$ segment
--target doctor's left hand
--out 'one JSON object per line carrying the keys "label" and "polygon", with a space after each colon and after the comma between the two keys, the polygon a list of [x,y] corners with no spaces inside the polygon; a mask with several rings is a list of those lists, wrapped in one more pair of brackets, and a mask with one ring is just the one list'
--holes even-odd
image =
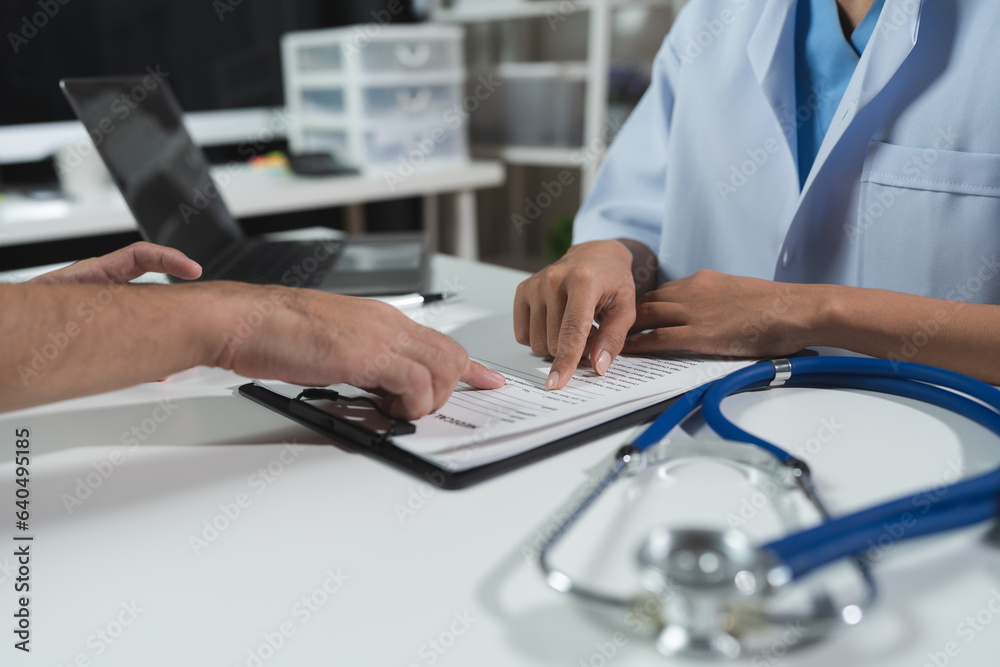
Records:
{"label": "doctor's left hand", "polygon": [[669,350],[744,357],[779,356],[794,353],[809,345],[814,333],[810,323],[815,321],[823,302],[820,291],[826,286],[792,284],[723,274],[714,271],[702,270],[688,277],[667,283],[638,300],[635,322],[622,352],[637,353]]}
{"label": "doctor's left hand", "polygon": [[137,242],[119,250],[100,257],[81,260],[69,266],[39,276],[28,282],[38,284],[126,283],[148,272],[163,273],[187,280],[197,279],[203,270],[200,265],[178,250],[145,242]]}

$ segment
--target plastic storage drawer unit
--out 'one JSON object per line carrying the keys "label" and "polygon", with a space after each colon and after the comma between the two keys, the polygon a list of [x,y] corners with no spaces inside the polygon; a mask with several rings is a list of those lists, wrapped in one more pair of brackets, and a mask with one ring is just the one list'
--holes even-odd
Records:
{"label": "plastic storage drawer unit", "polygon": [[404,163],[422,166],[469,161],[466,122],[455,122],[464,97],[466,76],[463,60],[464,30],[459,26],[412,25],[404,26],[369,26],[289,33],[281,38],[286,101],[290,117],[289,142],[293,152],[334,152],[361,168],[370,169]]}

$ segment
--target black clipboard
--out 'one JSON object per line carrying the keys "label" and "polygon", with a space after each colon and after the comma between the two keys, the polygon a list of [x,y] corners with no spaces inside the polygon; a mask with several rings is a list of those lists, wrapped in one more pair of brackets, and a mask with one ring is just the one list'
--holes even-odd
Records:
{"label": "black clipboard", "polygon": [[[414,427],[408,422],[393,419],[383,413],[385,428],[373,429],[313,404],[313,401],[351,401],[354,408],[358,405],[357,399],[346,398],[328,390],[318,389],[306,390],[294,400],[253,383],[238,387],[239,394],[327,437],[350,450],[373,458],[414,476],[438,488],[449,490],[462,489],[587,443],[628,427],[651,421],[679,398],[672,398],[545,444],[502,460],[459,471],[448,470],[395,445],[392,436],[403,434]],[[382,412],[370,402],[362,408]]]}

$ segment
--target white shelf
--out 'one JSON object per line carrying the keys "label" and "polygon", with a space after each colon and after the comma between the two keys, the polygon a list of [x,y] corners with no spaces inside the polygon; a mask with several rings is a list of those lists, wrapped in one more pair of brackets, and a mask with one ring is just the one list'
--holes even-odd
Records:
{"label": "white shelf", "polygon": [[503,145],[473,145],[473,152],[478,156],[502,160],[509,164],[527,166],[558,167],[581,168],[580,160],[574,160],[574,156],[580,154],[584,149],[580,147]]}
{"label": "white shelf", "polygon": [[[479,161],[466,164],[423,168],[394,188],[388,186],[382,174],[335,177],[304,177],[292,175],[275,175],[241,166],[237,169],[215,168],[213,174],[225,201],[231,212],[238,218],[424,196],[495,187],[505,182],[505,170],[500,163]],[[109,188],[87,200],[40,202],[10,195],[0,201],[0,246],[6,246],[137,230],[134,219],[116,189]]]}
{"label": "white shelf", "polygon": [[[608,87],[608,74],[611,64],[613,31],[616,10],[645,9],[665,9],[673,16],[687,0],[495,0],[491,2],[451,0],[445,8],[445,0],[432,0],[431,19],[440,23],[486,23],[535,18],[558,22],[575,14],[582,14],[587,25],[585,62],[523,62],[517,61],[495,63],[492,68],[502,77],[515,81],[533,80],[545,84],[550,81],[582,83],[583,146],[598,146],[606,130]],[[539,166],[578,169],[582,172],[581,194],[584,198],[593,184],[603,157],[604,150],[587,150],[575,146],[489,145],[476,145],[472,148],[477,155],[498,158],[512,165]],[[493,141],[502,140],[500,136],[494,136]]]}
{"label": "white shelf", "polygon": [[[572,12],[566,13],[567,0],[533,0],[529,1],[502,3],[504,2],[463,4],[459,2],[455,7],[438,9],[432,13],[432,18],[435,22],[446,23],[473,23],[534,18],[552,15],[569,15],[576,12],[588,11],[602,0],[578,0],[572,4]],[[677,4],[676,0],[603,0],[604,4],[611,8],[628,7],[672,7]]]}
{"label": "white shelf", "polygon": [[586,81],[588,74],[588,63],[584,61],[546,61],[542,62],[506,62],[498,63],[494,71],[499,78],[506,79],[554,79],[576,81]]}
{"label": "white shelf", "polygon": [[[359,85],[363,88],[409,86],[447,85],[464,83],[467,75],[460,69],[450,69],[437,71],[415,72],[362,72],[359,76]],[[298,82],[301,88],[313,89],[311,88],[344,87],[352,82],[350,75],[340,71],[304,71],[297,73]]]}
{"label": "white shelf", "polygon": [[[198,146],[212,146],[243,142],[249,137],[257,137],[269,132],[279,137],[285,136],[289,120],[285,110],[279,106],[195,112],[188,112],[183,115],[183,123]],[[60,122],[16,125],[0,127],[0,164],[41,160],[58,152],[66,147],[89,141],[87,132],[78,120]]]}
{"label": "white shelf", "polygon": [[308,111],[301,114],[300,125],[304,131],[316,130],[348,132],[349,128],[348,123],[344,115],[331,112]]}

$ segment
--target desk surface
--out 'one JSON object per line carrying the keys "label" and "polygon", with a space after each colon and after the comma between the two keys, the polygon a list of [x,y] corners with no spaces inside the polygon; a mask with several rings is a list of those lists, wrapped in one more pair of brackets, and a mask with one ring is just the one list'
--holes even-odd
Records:
{"label": "desk surface", "polygon": [[[289,174],[272,174],[253,170],[245,166],[221,167],[213,169],[213,174],[228,207],[237,218],[472,190],[500,186],[505,178],[504,168],[499,162],[477,161],[467,165],[436,168],[426,167],[391,187],[380,174],[338,177],[301,177]],[[118,191],[110,187],[105,191],[78,201],[63,200],[37,201],[18,196],[8,196],[0,200],[0,245],[15,245],[67,238],[132,231],[136,229],[135,221]]]}
{"label": "desk surface", "polygon": [[[540,665],[652,665],[661,660],[648,640],[614,633],[619,630],[548,589],[521,550],[536,543],[570,494],[619,446],[622,437],[604,439],[465,491],[445,493],[363,457],[326,445],[318,437],[232,394],[239,377],[201,367],[158,383],[1,416],[0,500],[12,505],[15,493],[12,453],[15,428],[31,430],[31,572],[32,654],[9,659],[14,601],[13,512],[6,510],[0,534],[0,617],[6,618],[4,664],[197,665]],[[978,469],[997,462],[1000,447],[980,428],[932,408],[857,392],[786,389],[734,397],[726,407],[740,424],[804,455],[835,513],[944,481],[956,469]],[[737,664],[919,666],[929,664],[993,665],[1000,650],[1000,560],[983,527],[889,550],[876,566],[883,601],[862,624],[806,648],[748,656]],[[461,290],[462,301],[420,312],[429,324],[446,329],[475,317],[508,311],[514,288],[523,274],[437,255],[434,262],[435,287]]]}

